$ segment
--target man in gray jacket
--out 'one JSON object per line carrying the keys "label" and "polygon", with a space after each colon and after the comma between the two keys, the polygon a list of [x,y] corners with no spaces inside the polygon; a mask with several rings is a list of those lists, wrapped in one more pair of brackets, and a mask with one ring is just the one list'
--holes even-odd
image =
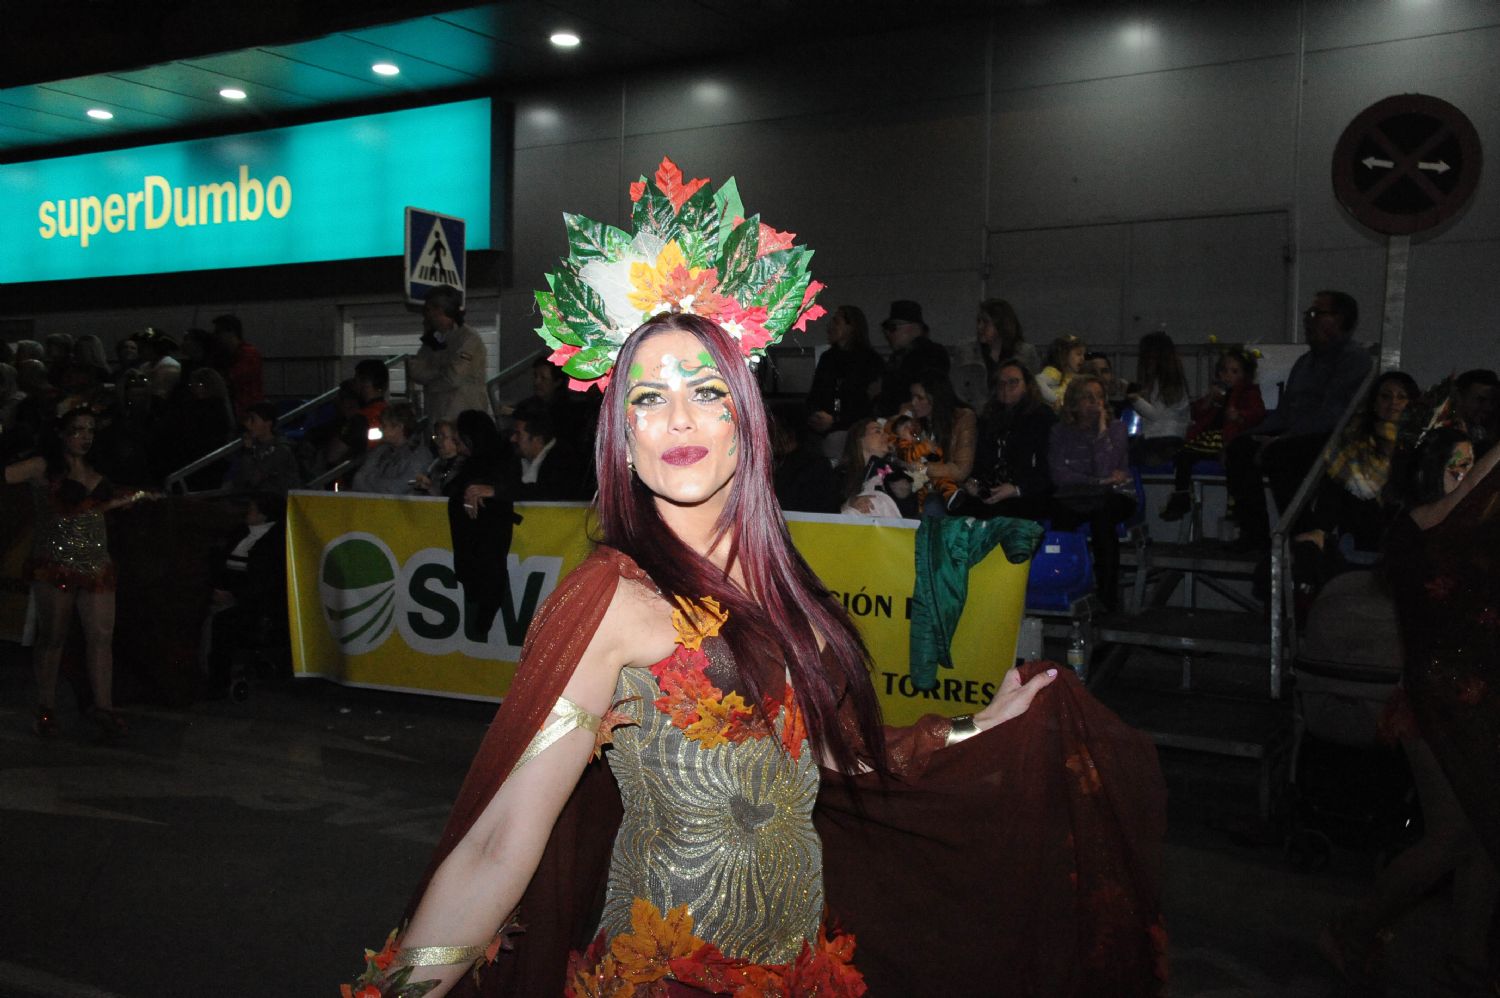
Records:
{"label": "man in gray jacket", "polygon": [[408,380],[423,387],[425,414],[433,421],[455,419],[460,412],[471,408],[490,414],[486,384],[487,364],[486,349],[479,335],[465,325],[461,293],[446,284],[430,291],[424,300],[423,313],[424,332],[418,353],[407,360]]}

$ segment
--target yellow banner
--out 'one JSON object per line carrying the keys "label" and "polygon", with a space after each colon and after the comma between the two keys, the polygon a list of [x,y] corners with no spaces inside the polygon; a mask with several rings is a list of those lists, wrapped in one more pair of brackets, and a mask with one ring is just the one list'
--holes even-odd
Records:
{"label": "yellow banner", "polygon": [[[585,507],[571,504],[527,504],[516,507],[526,520],[516,528],[509,560],[510,600],[502,607],[488,636],[465,633],[461,590],[453,574],[445,500],[294,491],[288,505],[288,573],[293,655],[297,672],[352,684],[474,698],[500,698],[509,689],[528,620],[561,578],[589,554]],[[1011,565],[998,550],[971,570],[969,597],[953,642],[954,670],[940,669],[935,691],[916,692],[907,674],[909,599],[914,587],[914,526],[856,521],[790,513],[789,526],[797,548],[848,609],[873,654],[873,680],[889,723],[905,724],[928,712],[955,714],[973,711],[985,705],[1013,660],[1029,565]]]}

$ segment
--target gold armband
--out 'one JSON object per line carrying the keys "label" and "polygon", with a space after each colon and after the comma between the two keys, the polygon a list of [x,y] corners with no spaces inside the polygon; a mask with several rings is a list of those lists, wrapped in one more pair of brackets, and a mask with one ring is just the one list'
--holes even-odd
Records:
{"label": "gold armband", "polygon": [[567,733],[580,728],[594,732],[598,731],[601,721],[600,717],[585,710],[565,697],[560,696],[550,712],[546,723],[533,737],[511,771],[513,773],[544,751]]}
{"label": "gold armband", "polygon": [[978,734],[981,730],[977,725],[972,714],[966,714],[953,717],[950,721],[950,728],[944,744],[950,746]]}
{"label": "gold armband", "polygon": [[479,945],[468,946],[435,946],[408,948],[400,949],[396,955],[397,962],[412,967],[427,967],[471,963],[484,955],[486,947]]}

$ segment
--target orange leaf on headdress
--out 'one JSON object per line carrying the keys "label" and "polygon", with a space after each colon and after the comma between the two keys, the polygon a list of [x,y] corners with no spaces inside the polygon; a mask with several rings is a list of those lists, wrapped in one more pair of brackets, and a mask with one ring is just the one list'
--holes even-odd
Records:
{"label": "orange leaf on headdress", "polygon": [[665,156],[655,175],[656,185],[671,202],[675,210],[680,211],[684,203],[708,182],[708,178],[698,178],[684,183],[680,168]]}

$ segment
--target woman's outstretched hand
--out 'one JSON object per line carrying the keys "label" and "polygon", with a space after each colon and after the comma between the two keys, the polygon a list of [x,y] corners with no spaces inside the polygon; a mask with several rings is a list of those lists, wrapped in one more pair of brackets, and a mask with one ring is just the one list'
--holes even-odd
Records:
{"label": "woman's outstretched hand", "polygon": [[1017,717],[1026,712],[1037,693],[1055,680],[1058,672],[1057,668],[1051,668],[1022,683],[1017,669],[1011,669],[1005,676],[996,695],[984,709],[974,715],[975,726],[984,730]]}

